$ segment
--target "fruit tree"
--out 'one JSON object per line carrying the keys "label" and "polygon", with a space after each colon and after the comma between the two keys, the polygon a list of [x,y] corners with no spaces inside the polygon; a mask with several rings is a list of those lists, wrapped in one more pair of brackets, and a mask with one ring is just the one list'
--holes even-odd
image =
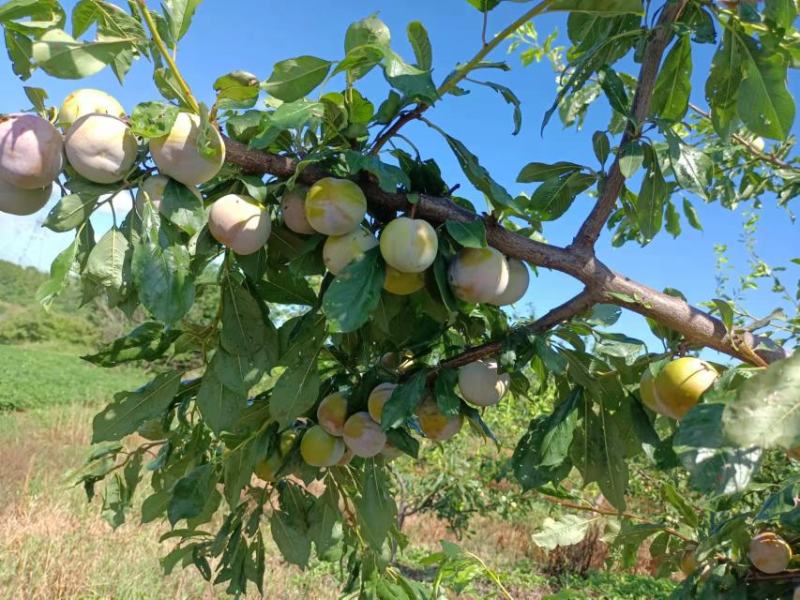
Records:
{"label": "fruit tree", "polygon": [[[104,516],[115,526],[125,521],[135,491],[143,497],[141,521],[167,520],[173,544],[164,566],[191,565],[233,594],[263,583],[267,534],[287,562],[305,567],[312,556],[341,563],[343,593],[366,598],[429,598],[432,591],[394,567],[394,551],[405,544],[398,519],[392,460],[414,460],[423,444],[446,444],[457,434],[494,438],[482,417],[509,396],[549,399],[548,411],[518,415],[529,426],[509,457],[519,487],[568,508],[614,517],[623,558],[646,540],[666,573],[683,570],[680,597],[784,597],[800,582],[794,550],[800,549],[799,480],[787,474],[800,444],[800,325],[800,288],[781,282],[787,269],[758,262],[744,284],[769,280],[784,309],[757,320],[730,294],[693,307],[676,289],[658,291],[617,271],[594,251],[602,234],[621,252],[634,252],[661,234],[680,235],[682,221],[699,228],[693,200],[723,212],[770,203],[789,210],[800,191],[800,160],[792,155],[795,108],[788,72],[800,64],[796,0],[515,0],[518,18],[497,26],[488,16],[503,0],[468,0],[484,35],[446,77],[434,76],[432,43],[421,21],[409,19],[406,35],[414,56],[401,56],[394,36],[376,14],[342,27],[344,50],[335,60],[303,55],[280,61],[261,74],[237,71],[208,78],[214,104],[200,102],[180,71],[176,46],[189,30],[200,0],[128,1],[78,0],[68,16],[58,0],[10,0],[0,5],[0,18],[12,72],[24,82],[38,69],[55,78],[78,80],[110,68],[121,84],[135,62],[148,62],[161,98],[147,97],[127,108],[106,92],[79,86],[52,106],[44,88],[24,87],[33,109],[0,116],[0,212],[30,216],[58,196],[43,225],[56,232],[74,232],[74,239],[56,258],[38,299],[46,305],[75,278],[86,301],[99,297],[134,319],[131,332],[84,359],[107,368],[135,360],[151,362],[153,379],[139,390],[121,391],[94,419],[90,456],[78,476],[88,495],[101,494]],[[520,161],[518,180],[532,191],[515,197],[481,163],[481,154],[435,124],[435,108],[484,85],[512,107],[515,135],[523,117],[515,91],[492,81],[490,73],[511,68],[502,53],[519,51],[523,67],[535,60],[551,61],[557,77],[542,130],[556,113],[566,127],[580,126],[594,102],[610,106],[608,126],[592,134],[592,165],[555,155],[550,163]],[[507,307],[520,301],[545,268],[581,283],[582,291],[537,318],[512,318]],[[477,196],[465,199],[403,128],[412,121],[442,135]],[[631,514],[626,503],[633,461],[648,468],[669,511],[660,516]],[[548,243],[542,224],[562,219],[578,198],[591,208],[567,245]],[[652,352],[630,335],[609,332],[623,309],[643,316],[664,350]],[[136,197],[128,214],[114,214],[111,229],[95,232],[90,216],[122,192]],[[557,11],[565,18],[567,49],[537,38],[536,18]],[[575,519],[549,524],[541,539],[574,539]],[[368,99],[359,84],[368,74],[384,76],[383,96]],[[599,508],[581,499],[584,486],[601,491],[611,508]],[[714,53],[709,72],[693,71],[693,54]],[[200,299],[214,306],[210,316],[191,311]],[[194,364],[169,359],[180,352],[194,357]]]}

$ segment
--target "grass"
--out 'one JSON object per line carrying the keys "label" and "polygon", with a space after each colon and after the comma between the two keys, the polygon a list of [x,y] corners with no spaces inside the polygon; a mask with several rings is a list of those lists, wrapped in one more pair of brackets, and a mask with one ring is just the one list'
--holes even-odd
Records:
{"label": "grass", "polygon": [[0,408],[28,409],[70,404],[95,405],[108,401],[116,391],[136,388],[146,382],[147,378],[141,371],[133,369],[101,369],[78,358],[78,352],[66,353],[62,350],[48,349],[35,346],[0,345]]}
{"label": "grass", "polygon": [[[136,388],[147,378],[138,370],[101,370],[55,348],[0,346],[0,399],[22,409],[18,411],[0,411],[0,447],[4,448],[0,469],[0,600],[23,598],[27,600],[90,600],[225,599],[224,589],[207,584],[194,569],[176,568],[172,575],[163,577],[159,560],[169,549],[168,543],[160,544],[157,539],[168,529],[166,524],[139,525],[135,509],[125,524],[114,531],[100,517],[99,498],[88,504],[82,490],[68,485],[64,474],[81,463],[89,443],[91,417],[115,390]],[[570,578],[555,580],[541,574],[542,554],[531,542],[534,522],[507,522],[483,516],[472,520],[469,536],[458,542],[463,548],[484,558],[499,575],[516,600],[599,598],[618,599],[667,598],[673,583],[617,573],[593,573],[588,579]],[[275,548],[268,546],[264,597],[289,600],[338,598],[338,584],[331,564],[317,563],[304,573],[282,562]],[[428,579],[434,574],[419,562],[428,552],[439,550],[439,539],[455,539],[442,522],[427,514],[409,519],[404,529],[411,541],[410,550],[399,557],[404,571]],[[496,588],[485,579],[477,579],[460,594],[448,598],[481,599],[498,598]],[[248,598],[259,597],[254,591]]]}

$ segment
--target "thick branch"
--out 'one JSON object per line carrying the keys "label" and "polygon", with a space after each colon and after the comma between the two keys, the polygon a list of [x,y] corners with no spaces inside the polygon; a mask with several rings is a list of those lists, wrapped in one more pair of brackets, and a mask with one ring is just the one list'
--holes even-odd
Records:
{"label": "thick branch", "polygon": [[[597,300],[621,306],[650,318],[682,334],[690,344],[712,348],[751,364],[762,365],[763,361],[754,355],[752,348],[756,345],[753,334],[744,331],[738,340],[731,337],[720,320],[688,304],[683,300],[653,289],[614,272],[594,256],[592,249],[564,248],[535,241],[506,229],[490,219],[486,219],[454,204],[450,199],[421,195],[416,205],[416,216],[437,224],[450,220],[465,222],[482,219],[485,225],[489,244],[505,254],[536,266],[557,270],[580,280]],[[251,150],[241,143],[226,138],[227,161],[252,174],[270,174],[280,178],[287,178],[294,174],[297,162],[293,159]],[[408,211],[412,208],[405,194],[385,192],[370,176],[359,182],[368,199],[370,211],[383,214],[389,211]],[[313,165],[301,171],[298,179],[309,185],[327,175],[325,171]],[[767,362],[775,361],[776,355],[762,354],[762,358]]]}
{"label": "thick branch", "polygon": [[[538,319],[516,330],[535,334],[542,333],[587,311],[598,301],[598,296],[587,288],[569,300],[553,309]],[[469,349],[454,357],[440,363],[432,374],[442,369],[457,368],[488,356],[497,354],[502,350],[503,341],[493,341]]]}
{"label": "thick branch", "polygon": [[[665,4],[657,25],[647,46],[638,79],[637,89],[632,104],[632,116],[620,141],[620,148],[624,147],[629,141],[639,138],[641,125],[650,113],[651,101],[661,61],[665,50],[673,36],[672,24],[682,12],[687,0]],[[602,186],[601,193],[594,207],[574,238],[573,245],[580,248],[590,248],[595,244],[604,226],[614,209],[625,180],[620,168],[619,151]]]}

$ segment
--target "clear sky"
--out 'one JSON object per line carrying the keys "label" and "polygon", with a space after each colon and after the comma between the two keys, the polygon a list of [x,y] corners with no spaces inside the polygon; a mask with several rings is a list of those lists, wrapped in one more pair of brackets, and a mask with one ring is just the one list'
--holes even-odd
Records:
{"label": "clear sky", "polygon": [[[276,61],[306,54],[333,60],[342,58],[344,33],[349,23],[377,12],[392,30],[393,47],[410,61],[413,56],[404,31],[409,20],[420,20],[426,26],[433,44],[435,81],[439,84],[457,63],[471,57],[480,46],[482,16],[464,0],[322,0],[287,2],[275,0],[206,0],[199,7],[192,27],[179,48],[178,63],[197,97],[211,104],[215,77],[240,68],[266,80]],[[511,87],[521,99],[524,117],[522,132],[512,137],[511,107],[492,91],[478,86],[468,96],[448,97],[427,113],[430,119],[467,145],[499,182],[513,194],[535,188],[514,183],[520,168],[530,161],[553,162],[566,159],[596,167],[591,144],[592,131],[605,128],[609,112],[603,99],[591,109],[583,130],[564,129],[556,116],[541,136],[540,123],[555,94],[554,75],[548,63],[523,68],[516,56],[506,56],[503,46],[489,58],[509,60],[512,72],[485,71],[485,77]],[[656,288],[679,287],[694,304],[715,296],[714,243],[729,243],[732,262],[739,272],[746,267],[746,254],[738,243],[743,215],[693,198],[705,230],[697,232],[683,222],[683,235],[676,240],[663,231],[647,248],[632,244],[617,249],[610,247],[610,233],[604,232],[598,247],[598,256],[611,267]],[[0,214],[0,258],[46,269],[57,252],[69,243],[71,234],[55,234],[39,227],[47,209],[30,218]],[[140,101],[158,99],[148,63],[138,61],[122,88],[108,70],[81,82],[57,80],[38,72],[27,84],[47,88],[53,104],[58,105],[66,94],[78,87],[96,87],[114,94],[129,110]],[[800,227],[770,197],[764,199],[756,251],[771,265],[787,265],[790,259],[800,256]],[[426,158],[436,157],[449,184],[461,183],[460,194],[481,205],[480,194],[470,187],[440,134],[414,122],[405,129]],[[524,301],[537,316],[580,290],[580,285],[566,276],[541,270]],[[568,243],[593,202],[589,196],[581,196],[563,219],[545,225],[545,236],[558,245]],[[29,108],[21,86],[4,57],[0,64],[0,113]],[[693,45],[695,69],[693,101],[705,107],[702,85],[714,47]],[[527,9],[522,5],[508,1],[490,13],[488,34],[497,32]],[[389,90],[377,70],[363,81],[362,91],[377,107]],[[748,295],[748,310],[761,317],[777,305],[776,296],[761,292]],[[540,17],[535,22],[542,39],[554,28],[565,31],[565,15],[557,14]],[[629,313],[616,328],[649,340],[643,319]],[[800,267],[791,264],[784,280],[792,286],[800,274]],[[800,97],[800,76],[791,72],[790,89]],[[341,89],[341,80],[333,78],[321,92]],[[102,229],[110,225],[109,215],[98,215],[96,224]],[[63,2],[69,11],[74,2]]]}

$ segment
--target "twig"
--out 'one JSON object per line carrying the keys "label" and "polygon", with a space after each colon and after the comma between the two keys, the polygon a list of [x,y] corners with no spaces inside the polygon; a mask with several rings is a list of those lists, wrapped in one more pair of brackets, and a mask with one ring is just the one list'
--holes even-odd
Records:
{"label": "twig", "polygon": [[[591,506],[583,505],[564,500],[539,492],[537,496],[548,502],[562,507],[606,516],[623,517],[632,520],[649,523],[653,521],[646,517],[627,512],[620,512]],[[661,527],[664,532],[686,542],[694,542],[694,540],[669,527]]]}
{"label": "twig", "polygon": [[[536,333],[542,333],[561,323],[565,322],[584,312],[597,302],[594,293],[586,289],[569,300],[553,309],[538,319],[514,330],[515,332]],[[442,362],[427,375],[429,379],[435,378],[438,372],[444,369],[460,367],[490,355],[498,354],[503,349],[503,340],[489,342],[468,349],[461,353]]]}
{"label": "twig", "polygon": [[[753,142],[736,133],[732,133],[731,138],[741,145],[745,147],[751,155],[762,161],[767,162],[781,169],[793,170],[798,171],[799,169],[791,164],[780,159],[773,155],[764,152],[756,147]],[[697,114],[707,119],[711,118],[711,114],[691,102],[688,107]]]}
{"label": "twig", "polygon": [[[525,13],[505,28],[490,41],[484,43],[480,50],[474,55],[472,59],[460,67],[449,77],[443,83],[436,91],[436,95],[439,99],[456,87],[489,53],[531,19],[545,11],[555,0],[543,0]],[[399,115],[395,123],[391,126],[376,139],[369,153],[375,156],[390,138],[398,132],[406,123],[417,118],[432,105],[424,102],[420,102],[413,110]]]}

